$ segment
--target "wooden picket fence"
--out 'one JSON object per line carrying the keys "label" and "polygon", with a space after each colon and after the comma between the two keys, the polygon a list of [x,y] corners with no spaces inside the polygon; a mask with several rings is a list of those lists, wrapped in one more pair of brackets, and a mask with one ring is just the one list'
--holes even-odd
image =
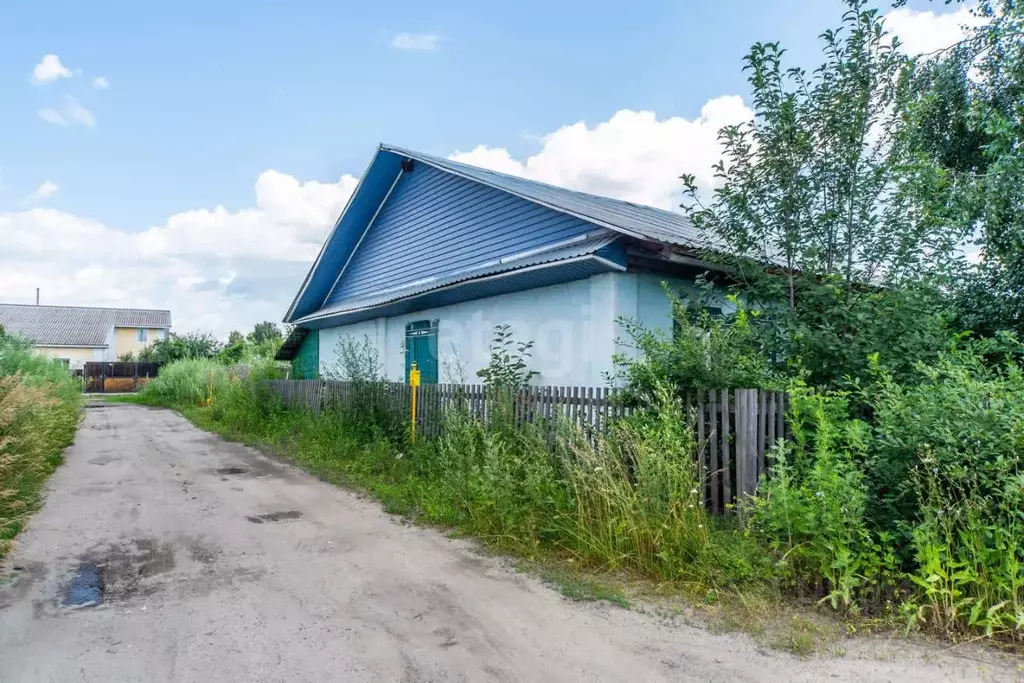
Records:
{"label": "wooden picket fence", "polygon": [[[755,389],[722,389],[691,392],[686,398],[685,407],[692,420],[698,446],[697,456],[702,480],[706,482],[704,496],[707,507],[716,514],[730,510],[742,496],[753,493],[759,480],[768,470],[768,453],[777,440],[786,438],[785,419],[786,397],[785,393]],[[560,418],[576,425],[594,441],[613,421],[630,413],[629,409],[616,400],[616,390],[602,387],[531,386],[519,389],[511,395],[514,424],[518,427],[524,424],[551,425]],[[395,382],[359,383],[315,379],[311,380],[267,380],[266,385],[290,409],[312,411],[315,415],[335,407],[372,406],[389,414],[398,421],[411,421],[411,386]],[[461,405],[481,421],[490,420],[495,402],[483,385],[431,384],[418,387],[417,433],[429,439],[441,435],[445,411]]]}

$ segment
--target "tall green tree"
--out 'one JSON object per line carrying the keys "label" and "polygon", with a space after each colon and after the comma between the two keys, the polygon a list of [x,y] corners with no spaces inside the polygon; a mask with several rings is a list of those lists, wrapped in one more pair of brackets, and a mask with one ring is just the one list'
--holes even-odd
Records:
{"label": "tall green tree", "polygon": [[814,383],[829,384],[867,372],[867,357],[877,350],[895,373],[911,372],[913,360],[937,353],[945,337],[936,282],[947,275],[956,260],[956,249],[964,228],[944,213],[925,210],[931,205],[926,199],[940,192],[946,180],[941,168],[907,142],[907,109],[911,96],[912,62],[900,51],[898,39],[885,31],[882,17],[863,0],[849,0],[839,27],[822,33],[824,63],[812,72],[783,66],[785,51],[778,43],[756,43],[744,60],[755,113],[753,121],[724,128],[719,134],[725,157],[715,168],[718,184],[706,202],[692,176],[683,176],[687,212],[706,237],[708,256],[730,268],[748,302],[761,309],[763,344],[806,371]]}
{"label": "tall green tree", "polygon": [[166,363],[187,358],[214,358],[221,349],[221,344],[209,333],[192,332],[182,335],[172,333],[165,339],[158,340],[138,353],[137,359],[141,362],[153,362]]}
{"label": "tall green tree", "polygon": [[1017,0],[981,0],[972,11],[985,20],[967,31],[966,38],[919,62],[916,83],[916,102],[912,113],[920,151],[940,165],[951,179],[932,206],[940,210],[954,207],[971,227],[980,262],[963,276],[959,290],[959,312],[962,325],[986,334],[1008,329],[1024,339],[1024,5]]}
{"label": "tall green tree", "polygon": [[283,341],[282,333],[279,327],[274,323],[270,321],[265,321],[255,324],[253,331],[247,336],[253,344],[260,345],[272,340],[279,342]]}

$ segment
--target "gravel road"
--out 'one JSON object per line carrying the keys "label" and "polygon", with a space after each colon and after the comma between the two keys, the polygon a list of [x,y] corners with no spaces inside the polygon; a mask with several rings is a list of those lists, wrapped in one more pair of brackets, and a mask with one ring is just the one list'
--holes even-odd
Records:
{"label": "gravel road", "polygon": [[117,404],[92,405],[64,464],[51,480],[47,501],[0,570],[0,678],[1,682],[147,681],[247,682],[254,681],[812,681],[914,681],[1015,680],[1018,674],[1007,661],[984,662],[906,645],[851,644],[845,657],[804,659],[762,650],[741,634],[719,635],[602,603],[574,604],[550,588],[436,531],[409,526],[383,513],[377,505],[251,450],[200,431],[172,411]]}

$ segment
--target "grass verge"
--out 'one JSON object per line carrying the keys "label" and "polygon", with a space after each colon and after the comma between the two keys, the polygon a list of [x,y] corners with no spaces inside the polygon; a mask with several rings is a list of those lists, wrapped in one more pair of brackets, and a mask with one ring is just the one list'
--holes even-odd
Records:
{"label": "grass verge", "polygon": [[81,415],[83,404],[80,385],[60,363],[34,353],[24,340],[0,333],[0,560],[12,549],[14,537],[23,529],[30,514],[40,506],[45,482],[62,461],[62,452],[73,440]]}

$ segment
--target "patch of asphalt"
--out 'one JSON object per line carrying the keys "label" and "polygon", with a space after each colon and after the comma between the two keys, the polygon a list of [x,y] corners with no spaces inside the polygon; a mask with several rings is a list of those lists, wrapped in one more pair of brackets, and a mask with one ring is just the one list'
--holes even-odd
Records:
{"label": "patch of asphalt", "polygon": [[51,480],[45,507],[37,514],[0,571],[0,681],[451,681],[879,681],[938,683],[942,681],[1013,680],[1013,663],[997,658],[983,662],[910,644],[846,646],[846,657],[801,658],[762,650],[744,634],[712,634],[674,620],[631,611],[604,603],[575,603],[531,576],[516,572],[509,561],[476,553],[471,543],[396,521],[374,503],[253,450],[200,431],[175,412],[109,402],[89,410],[64,464]]}

